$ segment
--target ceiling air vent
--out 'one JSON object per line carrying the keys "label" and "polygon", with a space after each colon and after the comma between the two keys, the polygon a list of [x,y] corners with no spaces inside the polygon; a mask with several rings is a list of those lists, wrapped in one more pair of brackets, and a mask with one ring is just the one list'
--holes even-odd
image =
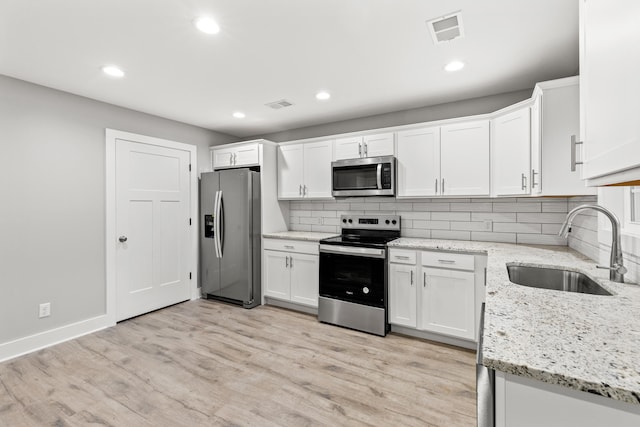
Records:
{"label": "ceiling air vent", "polygon": [[462,26],[461,10],[438,18],[433,20],[427,21],[427,27],[428,27],[433,40],[435,44],[445,43],[464,36],[464,32]]}
{"label": "ceiling air vent", "polygon": [[279,109],[292,106],[294,104],[289,101],[288,101],[284,99],[281,100],[272,102],[265,104],[266,106],[271,108],[274,109]]}

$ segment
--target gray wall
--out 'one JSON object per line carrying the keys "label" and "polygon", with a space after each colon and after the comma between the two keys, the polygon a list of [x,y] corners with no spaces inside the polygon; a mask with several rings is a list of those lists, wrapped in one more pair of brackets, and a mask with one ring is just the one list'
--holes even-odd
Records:
{"label": "gray wall", "polygon": [[[0,344],[9,341],[103,314],[105,308],[105,127],[197,145],[199,166],[208,161],[208,147],[237,140],[231,136],[122,108],[0,75],[0,301]],[[38,304],[51,301],[52,316],[38,320]]]}
{"label": "gray wall", "polygon": [[493,112],[531,97],[532,89],[518,91],[436,105],[341,121],[273,133],[253,136],[242,140],[262,138],[276,142],[282,142],[352,132],[440,120],[488,113]]}

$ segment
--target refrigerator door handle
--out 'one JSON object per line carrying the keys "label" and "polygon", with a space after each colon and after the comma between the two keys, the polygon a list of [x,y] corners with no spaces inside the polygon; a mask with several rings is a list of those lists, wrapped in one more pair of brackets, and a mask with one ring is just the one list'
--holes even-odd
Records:
{"label": "refrigerator door handle", "polygon": [[219,219],[220,207],[220,191],[216,191],[214,205],[214,243],[215,253],[217,258],[221,258],[219,237],[220,229]]}
{"label": "refrigerator door handle", "polygon": [[220,192],[218,208],[219,227],[218,236],[218,241],[220,258],[223,258],[224,240],[225,242],[224,229],[225,224],[224,219],[224,208],[223,193],[221,190]]}

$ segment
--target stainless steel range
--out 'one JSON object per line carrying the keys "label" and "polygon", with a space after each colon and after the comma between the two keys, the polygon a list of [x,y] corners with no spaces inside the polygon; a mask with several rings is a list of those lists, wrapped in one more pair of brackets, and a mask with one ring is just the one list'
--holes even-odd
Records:
{"label": "stainless steel range", "polygon": [[387,242],[400,237],[400,217],[393,215],[369,215],[365,216],[341,215],[342,235],[320,241],[320,266],[318,319],[322,322],[338,325],[378,335],[385,336],[389,328],[387,318]]}

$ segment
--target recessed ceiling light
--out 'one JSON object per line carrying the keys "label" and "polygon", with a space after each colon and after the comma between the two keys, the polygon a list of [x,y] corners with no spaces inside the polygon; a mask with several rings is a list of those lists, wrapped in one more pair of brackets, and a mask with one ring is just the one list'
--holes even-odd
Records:
{"label": "recessed ceiling light", "polygon": [[124,72],[123,70],[116,66],[110,65],[108,66],[104,66],[102,69],[103,72],[108,75],[114,77],[123,77],[125,73]]}
{"label": "recessed ceiling light", "polygon": [[233,117],[238,118],[236,119],[241,119],[246,117],[244,113],[238,111],[233,113]]}
{"label": "recessed ceiling light", "polygon": [[196,19],[194,23],[197,28],[202,32],[208,34],[217,34],[220,30],[219,26],[212,18],[206,17],[201,17]]}
{"label": "recessed ceiling light", "polygon": [[452,72],[457,71],[463,69],[465,65],[463,62],[459,61],[453,61],[449,63],[443,68],[447,71]]}
{"label": "recessed ceiling light", "polygon": [[330,98],[331,97],[330,93],[323,91],[316,93],[316,98],[319,100],[326,100]]}

